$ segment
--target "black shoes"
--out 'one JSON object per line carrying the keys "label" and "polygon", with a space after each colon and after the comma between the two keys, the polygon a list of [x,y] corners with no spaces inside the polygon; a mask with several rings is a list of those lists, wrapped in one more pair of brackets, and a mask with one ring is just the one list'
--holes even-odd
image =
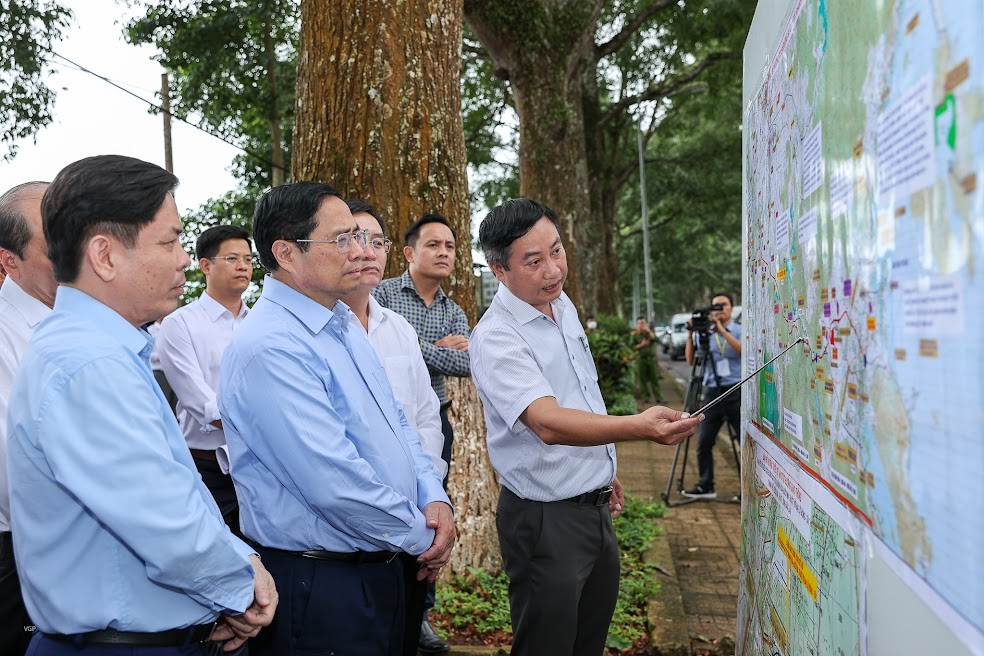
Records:
{"label": "black shoes", "polygon": [[712,487],[708,488],[704,488],[700,483],[689,489],[681,491],[681,494],[686,497],[693,499],[713,499],[717,497],[716,493]]}
{"label": "black shoes", "polygon": [[421,653],[428,654],[436,654],[449,652],[451,648],[449,643],[438,635],[426,616],[421,625],[418,648]]}

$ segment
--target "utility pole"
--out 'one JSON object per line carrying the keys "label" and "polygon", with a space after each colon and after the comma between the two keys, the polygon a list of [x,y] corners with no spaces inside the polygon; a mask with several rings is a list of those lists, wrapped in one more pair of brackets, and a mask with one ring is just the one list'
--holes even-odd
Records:
{"label": "utility pole", "polygon": [[652,323],[654,319],[652,288],[651,264],[647,200],[645,174],[645,161],[642,134],[641,120],[640,122],[637,137],[639,164],[640,187],[642,222],[643,246],[643,258],[646,302],[647,322]]}
{"label": "utility pole", "polygon": [[163,119],[163,125],[165,160],[165,169],[169,172],[173,173],[173,161],[171,131],[171,120],[169,90],[169,77],[167,71],[161,74],[161,104]]}

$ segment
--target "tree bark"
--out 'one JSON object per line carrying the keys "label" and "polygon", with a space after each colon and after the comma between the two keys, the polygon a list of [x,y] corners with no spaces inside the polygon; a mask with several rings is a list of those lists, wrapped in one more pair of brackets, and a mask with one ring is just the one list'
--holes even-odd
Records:
{"label": "tree bark", "polygon": [[553,209],[561,219],[562,236],[568,256],[570,274],[564,289],[579,308],[593,307],[598,293],[594,280],[594,267],[582,257],[583,248],[597,236],[590,231],[589,216],[591,211],[583,116],[581,77],[585,66],[594,66],[594,33],[602,0],[464,0],[465,18],[489,53],[499,72],[509,80],[520,124],[520,195],[538,200]]}
{"label": "tree bark", "polygon": [[272,157],[271,184],[275,187],[283,184],[286,174],[278,88],[276,50],[274,42],[272,21],[268,5],[264,5],[263,24],[265,70],[270,96],[268,122],[270,127],[271,149]]}
{"label": "tree bark", "polygon": [[[425,213],[442,213],[457,230],[459,247],[454,270],[446,290],[464,310],[473,324],[476,318],[475,277],[472,270],[470,216],[460,94],[462,11],[461,1],[436,0],[366,3],[355,0],[302,0],[292,170],[293,179],[322,181],[339,189],[345,198],[364,198],[378,208],[386,221],[385,231],[399,246],[405,227]],[[455,506],[459,539],[451,569],[460,573],[469,565],[499,570],[498,545],[493,521],[498,489],[487,457],[483,411],[471,379],[447,379],[456,439],[449,493]],[[387,265],[386,276],[397,276],[407,267],[398,247],[393,249]]]}

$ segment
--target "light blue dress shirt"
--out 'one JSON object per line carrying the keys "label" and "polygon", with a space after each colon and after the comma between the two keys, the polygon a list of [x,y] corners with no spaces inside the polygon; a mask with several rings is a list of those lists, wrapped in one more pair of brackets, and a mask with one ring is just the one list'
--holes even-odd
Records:
{"label": "light blue dress shirt", "polygon": [[571,497],[609,485],[616,475],[616,452],[613,444],[586,447],[546,444],[519,419],[534,400],[554,396],[559,406],[607,415],[593,358],[575,308],[565,293],[551,303],[554,320],[515,296],[501,283],[493,301],[473,332],[470,344],[472,374],[484,408],[490,459],[504,486],[523,499],[548,502]]}
{"label": "light blue dress shirt", "polygon": [[14,383],[10,406],[8,466],[14,545],[26,608],[41,632],[75,633],[106,629],[153,632],[211,622],[222,611],[243,612],[253,600],[253,572],[248,556],[254,551],[230,533],[196,470],[178,425],[153,377],[148,361],[152,346],[148,334],[133,327],[114,310],[75,288],[60,286],[53,313],[37,327]]}
{"label": "light blue dress shirt", "polygon": [[418,555],[431,546],[435,537],[420,510],[435,500],[450,504],[435,470],[394,398],[385,373],[363,330],[350,327],[349,308],[340,301],[330,310],[267,275],[261,297],[240,326],[225,353],[221,368],[220,407],[230,458],[230,467],[240,501],[242,531],[261,545],[291,551],[322,549],[339,552],[391,550]]}

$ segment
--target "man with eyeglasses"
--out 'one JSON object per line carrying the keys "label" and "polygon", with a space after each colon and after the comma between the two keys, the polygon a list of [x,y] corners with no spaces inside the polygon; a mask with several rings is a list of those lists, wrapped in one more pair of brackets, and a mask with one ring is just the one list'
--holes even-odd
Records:
{"label": "man with eyeglasses", "polygon": [[216,452],[226,442],[218,405],[218,395],[222,355],[231,338],[249,311],[241,296],[252,280],[253,256],[249,234],[244,228],[231,225],[220,225],[205,230],[196,241],[196,256],[206,281],[206,289],[198,299],[172,312],[161,323],[156,342],[161,367],[177,399],[176,412],[177,418],[197,468],[219,507],[226,522],[235,533],[239,534],[239,507],[233,480],[219,468]]}
{"label": "man with eyeglasses", "polygon": [[[370,293],[380,282],[392,241],[385,237],[382,217],[373,206],[361,200],[347,200],[347,204],[359,228],[368,230],[369,244],[363,255],[362,281],[356,289],[341,299],[351,309],[350,320],[353,326],[366,331],[370,342],[385,370],[395,397],[400,402],[409,423],[417,432],[422,447],[442,477],[447,473],[447,463],[441,458],[444,440],[439,412],[440,403],[431,385],[430,375],[421,353],[416,332],[406,319],[399,314],[381,306]],[[416,656],[428,587],[427,579],[417,580],[420,567],[413,556],[402,554],[407,604],[403,651],[404,656]]]}
{"label": "man with eyeglasses", "polygon": [[[444,438],[442,457],[449,467],[452,458],[453,430],[448,415],[451,404],[446,392],[446,376],[466,377],[471,375],[468,350],[470,333],[468,321],[463,309],[444,292],[442,284],[452,273],[456,256],[456,233],[445,217],[439,214],[425,214],[405,230],[403,252],[409,267],[400,277],[383,280],[372,293],[382,306],[397,312],[407,319],[417,332],[421,351],[430,373],[432,386],[440,401],[440,413]],[[420,634],[420,651],[424,653],[443,653],[450,650],[450,645],[435,632],[425,613]],[[427,610],[435,605],[435,593],[432,585],[426,601]]]}
{"label": "man with eyeglasses", "polygon": [[290,606],[250,648],[251,656],[327,653],[373,656],[402,654],[405,610],[404,553],[415,556],[419,579],[434,580],[449,559],[456,536],[450,502],[441,485],[441,479],[403,413],[365,331],[352,325],[350,308],[340,299],[361,285],[369,233],[359,226],[335,189],[319,183],[301,182],[274,188],[260,198],[254,216],[254,236],[260,260],[268,271],[261,297],[234,336],[223,358],[220,403],[233,477],[240,495],[242,532],[253,541]]}

